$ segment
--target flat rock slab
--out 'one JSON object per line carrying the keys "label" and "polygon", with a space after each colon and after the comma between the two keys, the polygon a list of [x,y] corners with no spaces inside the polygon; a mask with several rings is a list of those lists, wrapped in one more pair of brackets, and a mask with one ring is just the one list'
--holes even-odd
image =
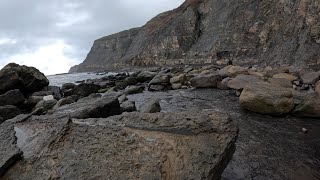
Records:
{"label": "flat rock slab", "polygon": [[54,116],[34,116],[23,122],[14,124],[24,136],[18,136],[17,140],[19,147],[26,156],[23,161],[19,161],[6,172],[2,179],[104,179],[219,179],[223,170],[232,157],[235,150],[235,144],[238,134],[238,128],[227,115],[215,112],[184,112],[182,113],[158,113],[154,114],[128,113],[103,119],[71,119]]}

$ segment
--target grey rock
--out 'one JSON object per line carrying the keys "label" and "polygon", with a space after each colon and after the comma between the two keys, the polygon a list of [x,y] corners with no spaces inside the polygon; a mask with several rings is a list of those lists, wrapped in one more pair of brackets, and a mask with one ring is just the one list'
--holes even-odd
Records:
{"label": "grey rock", "polygon": [[43,91],[45,91],[52,92],[51,96],[52,94],[56,100],[60,100],[63,96],[62,89],[61,91],[60,87],[56,86],[48,86],[44,88]]}
{"label": "grey rock", "polygon": [[76,86],[76,84],[72,83],[66,83],[62,85],[61,90],[63,90],[74,89]]}
{"label": "grey rock", "polygon": [[46,110],[50,110],[51,109],[55,106],[58,101],[54,99],[50,100],[47,100],[49,101],[43,100],[39,101],[36,105],[33,110],[35,110],[42,107],[43,108]]}
{"label": "grey rock", "polygon": [[73,103],[76,101],[71,97],[67,97],[62,99],[61,99],[56,103],[52,109],[56,109],[61,106]]}
{"label": "grey rock", "polygon": [[142,86],[128,86],[127,88],[126,86],[125,93],[126,95],[127,93],[127,95],[140,93],[144,91],[144,87]]}
{"label": "grey rock", "polygon": [[143,113],[156,113],[161,111],[160,100],[158,99],[154,99],[150,100],[144,104],[139,108],[139,111]]}
{"label": "grey rock", "polygon": [[[227,115],[215,112],[185,112],[181,113],[160,113],[152,114],[132,113],[101,119],[71,119],[67,117],[51,116],[33,116],[26,120],[15,124],[17,132],[19,132],[17,143],[12,140],[15,139],[13,127],[6,132],[1,138],[1,148],[5,147],[5,151],[1,151],[0,159],[10,157],[20,148],[24,155],[24,161],[17,161],[15,166],[8,167],[3,179],[18,179],[22,180],[33,179],[41,179],[48,177],[55,179],[161,179],[220,179],[221,174],[232,157],[235,150],[235,144],[238,134],[238,128]],[[3,139],[9,135],[13,137]],[[11,142],[6,139],[11,139]]]}
{"label": "grey rock", "polygon": [[244,108],[257,113],[273,115],[281,115],[289,113],[293,110],[294,106],[293,90],[289,88],[284,88],[275,86],[271,86],[271,84],[264,82],[258,82],[254,83],[251,83],[244,88],[241,94],[240,99],[240,105]]}
{"label": "grey rock", "polygon": [[[3,121],[13,118],[18,115],[23,113],[21,111],[21,110],[15,106],[11,105],[6,105],[4,106],[0,106],[0,117],[2,117],[2,121]],[[1,120],[0,123],[2,123]]]}
{"label": "grey rock", "polygon": [[191,85],[196,88],[213,88],[217,87],[218,80],[219,81],[221,81],[221,76],[217,73],[212,74],[200,75],[199,75],[190,79]]}
{"label": "grey rock", "polygon": [[101,86],[100,85],[84,83],[82,83],[78,85],[74,88],[73,93],[73,94],[78,95],[84,97],[88,96],[93,93],[97,93],[101,88]]}
{"label": "grey rock", "polygon": [[135,102],[133,101],[126,101],[122,103],[121,103],[120,107],[122,112],[132,112],[137,110],[135,104]]}
{"label": "grey rock", "polygon": [[172,89],[175,90],[179,89],[183,86],[182,85],[181,83],[176,83],[172,84]]}
{"label": "grey rock", "polygon": [[21,66],[19,65],[14,63],[10,63],[4,67],[0,70],[0,94],[2,94],[10,90],[16,89],[20,89],[20,90],[23,94],[32,93],[44,89],[42,88],[48,86],[49,82],[47,78],[40,71],[33,67]]}
{"label": "grey rock", "polygon": [[158,74],[154,72],[144,71],[142,72],[139,74],[138,74],[137,78],[139,82],[145,82],[150,81]]}
{"label": "grey rock", "polygon": [[118,101],[117,97],[111,97],[107,96],[109,97],[93,98],[87,98],[81,101],[80,100],[75,103],[70,104],[63,106],[60,107],[51,112],[52,114],[61,115],[66,115],[75,118],[95,118],[108,117],[113,115],[117,115],[121,113],[119,101]]}
{"label": "grey rock", "polygon": [[0,95],[0,106],[7,105],[17,105],[21,104],[25,101],[25,97],[24,96],[20,91],[19,89],[14,89],[16,90],[11,90],[7,92],[4,94]]}
{"label": "grey rock", "polygon": [[124,94],[118,97],[119,103],[121,103],[128,100],[127,96]]}
{"label": "grey rock", "polygon": [[238,90],[242,90],[243,89],[251,83],[259,82],[262,81],[258,76],[254,75],[245,75],[241,74],[237,76],[229,81],[228,82],[228,87],[232,89]]}
{"label": "grey rock", "polygon": [[320,95],[319,95],[315,93],[311,93],[303,97],[303,99],[299,105],[294,108],[293,113],[295,116],[304,117],[309,117],[320,118]]}

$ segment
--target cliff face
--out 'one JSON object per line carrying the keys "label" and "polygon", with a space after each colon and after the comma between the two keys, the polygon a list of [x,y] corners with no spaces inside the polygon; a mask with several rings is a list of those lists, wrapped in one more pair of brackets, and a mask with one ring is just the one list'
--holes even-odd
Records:
{"label": "cliff face", "polygon": [[277,65],[292,64],[299,66],[320,65],[320,0],[271,0],[267,1],[247,0],[188,0],[175,10],[163,13],[155,17],[142,27],[125,31],[96,40],[90,52],[84,62],[69,71],[74,72],[92,71],[121,68],[133,66],[164,65],[202,63],[215,63],[225,59],[232,59],[234,63],[239,64]]}

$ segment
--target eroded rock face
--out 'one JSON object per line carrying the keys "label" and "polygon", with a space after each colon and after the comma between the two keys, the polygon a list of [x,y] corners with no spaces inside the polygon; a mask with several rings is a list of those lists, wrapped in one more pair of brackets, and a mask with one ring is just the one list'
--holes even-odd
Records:
{"label": "eroded rock face", "polygon": [[320,47],[319,28],[320,17],[319,13],[320,9],[319,0],[299,0],[295,1],[279,0],[260,1],[250,0],[244,1],[238,0],[227,1],[223,0],[187,0],[181,6],[174,10],[162,13],[152,19],[142,27],[122,32],[96,40],[87,57],[83,63],[70,70],[79,72],[92,71],[104,69],[113,69],[136,66],[168,65],[179,64],[197,64],[221,62],[230,60],[239,65],[249,64],[250,65],[257,64],[277,66],[285,64],[300,66],[319,66]]}
{"label": "eroded rock face", "polygon": [[162,113],[152,114],[130,113],[105,119],[91,119],[83,120],[49,116],[32,117],[22,122],[16,123],[8,129],[6,135],[14,135],[14,128],[17,133],[17,142],[12,142],[8,144],[3,144],[0,148],[7,148],[11,151],[1,151],[0,160],[12,156],[21,149],[24,160],[16,162],[14,166],[6,169],[2,179],[42,179],[46,177],[53,179],[178,179],[219,179],[223,170],[235,151],[235,142],[237,138],[238,130],[235,124],[229,119],[227,115],[215,112],[185,112],[181,113]]}

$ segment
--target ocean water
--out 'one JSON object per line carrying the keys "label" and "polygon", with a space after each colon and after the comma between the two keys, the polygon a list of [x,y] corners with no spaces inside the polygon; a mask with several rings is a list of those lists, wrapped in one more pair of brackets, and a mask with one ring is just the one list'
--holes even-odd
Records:
{"label": "ocean water", "polygon": [[48,79],[50,83],[49,85],[54,86],[61,86],[66,83],[73,83],[77,84],[76,81],[80,81],[90,79],[94,79],[101,78],[106,76],[118,74],[116,73],[109,72],[109,73],[101,75],[97,75],[96,73],[81,73],[65,74],[51,75],[47,76]]}

